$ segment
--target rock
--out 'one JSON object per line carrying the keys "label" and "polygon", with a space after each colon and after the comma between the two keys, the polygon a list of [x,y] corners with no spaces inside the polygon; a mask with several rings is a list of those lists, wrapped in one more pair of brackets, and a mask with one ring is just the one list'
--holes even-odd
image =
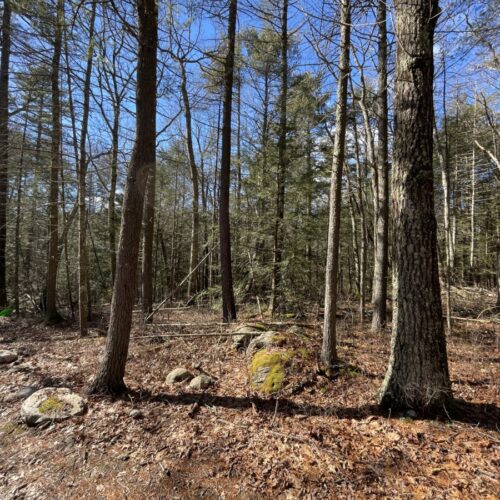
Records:
{"label": "rock", "polygon": [[132,409],[129,414],[130,417],[137,420],[140,419],[142,419],[144,416],[143,412],[141,410],[137,409]]}
{"label": "rock", "polygon": [[204,374],[202,374],[192,379],[189,385],[189,388],[197,390],[202,390],[206,389],[212,385],[213,385],[213,380],[211,377]]}
{"label": "rock", "polygon": [[285,375],[285,365],[290,356],[288,353],[278,352],[271,352],[267,350],[260,350],[253,356],[250,367],[249,372],[251,383],[256,389],[265,394],[270,394],[278,392],[283,386]]}
{"label": "rock", "polygon": [[175,384],[191,380],[194,376],[186,368],[180,367],[173,370],[167,375],[166,380],[166,384],[169,385]]}
{"label": "rock", "polygon": [[283,337],[272,331],[267,331],[258,336],[253,338],[248,345],[247,352],[251,353],[257,350],[271,347],[273,345],[279,345],[284,339]]}
{"label": "rock", "polygon": [[11,363],[16,360],[17,360],[18,356],[15,352],[7,350],[0,350],[0,364],[6,364]]}
{"label": "rock", "polygon": [[236,329],[234,333],[239,333],[240,335],[234,336],[233,341],[233,346],[237,349],[242,349],[247,348],[253,338],[261,333],[266,330],[265,325],[255,324],[253,325],[243,325]]}
{"label": "rock", "polygon": [[48,387],[35,392],[24,401],[21,408],[21,416],[28,425],[32,426],[42,424],[47,422],[60,421],[76,416],[84,414],[86,409],[86,402],[78,395],[65,388],[58,388]]}
{"label": "rock", "polygon": [[418,417],[417,412],[411,409],[407,411],[406,412],[406,417],[414,419]]}
{"label": "rock", "polygon": [[22,388],[16,393],[16,397],[19,399],[23,399],[23,400],[29,397],[38,390],[38,388],[34,386],[26,386]]}

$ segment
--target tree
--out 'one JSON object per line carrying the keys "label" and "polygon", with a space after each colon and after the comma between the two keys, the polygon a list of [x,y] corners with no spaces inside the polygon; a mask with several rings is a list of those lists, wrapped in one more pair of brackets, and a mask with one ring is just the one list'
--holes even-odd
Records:
{"label": "tree", "polygon": [[9,129],[9,67],[11,47],[11,5],[10,0],[4,0],[4,4],[2,20],[2,46],[0,58],[0,308],[7,306],[6,270],[7,202],[8,187]]}
{"label": "tree", "polygon": [[273,266],[271,299],[270,308],[273,315],[278,308],[281,294],[280,287],[282,272],[282,259],[284,240],[284,230],[285,186],[285,179],[287,163],[287,104],[288,82],[288,50],[289,46],[288,37],[288,0],[283,0],[281,15],[281,66],[280,71],[281,81],[281,85],[279,101],[279,117],[278,162],[277,185],[276,212],[275,218],[274,233]]}
{"label": "tree", "polygon": [[388,115],[387,66],[387,21],[386,4],[385,0],[379,0],[378,5],[377,18],[378,30],[378,84],[377,107],[377,129],[378,133],[377,156],[377,165],[373,167],[378,170],[376,214],[376,229],[374,251],[373,307],[372,330],[379,331],[385,326],[387,318],[387,289],[388,267],[388,240],[389,218],[389,176],[388,153]]}
{"label": "tree", "polygon": [[235,40],[237,9],[237,0],[230,0],[228,23],[228,48],[224,68],[224,92],[222,137],[221,156],[219,218],[220,244],[220,259],[223,305],[223,319],[225,323],[236,319],[236,310],[233,287],[231,252],[230,219],[229,205],[230,185],[231,150],[231,124],[235,50]]}
{"label": "tree", "polygon": [[321,357],[328,374],[332,375],[338,362],[336,344],[336,319],[340,232],[340,223],[342,188],[342,175],[345,156],[345,146],[347,115],[347,95],[349,72],[351,5],[351,0],[341,0],[340,4],[341,14],[341,29],[339,65],[339,71],[337,85],[337,96],[334,143],[332,171],[331,175],[327,257],[325,279],[325,308]]}
{"label": "tree", "polygon": [[395,308],[390,360],[380,394],[380,402],[384,407],[403,408],[434,409],[443,405],[451,398],[451,386],[449,377],[439,281],[436,227],[433,193],[433,43],[435,26],[440,12],[437,0],[418,0],[410,3],[403,0],[395,0],[397,50],[395,98],[395,129],[393,159],[394,169],[394,206],[393,251]]}
{"label": "tree", "polygon": [[87,60],[85,72],[83,94],[83,113],[81,126],[78,180],[79,244],[79,313],[80,335],[85,337],[88,333],[88,327],[87,323],[89,306],[88,271],[87,231],[86,180],[88,165],[88,161],[86,147],[89,115],[90,103],[90,90],[92,71],[94,44],[94,29],[96,14],[96,8],[97,2],[93,0],[91,9],[89,25],[89,40],[87,52]]}
{"label": "tree", "polygon": [[52,120],[51,143],[51,156],[49,202],[49,224],[48,231],[49,237],[48,260],[46,282],[46,319],[48,323],[56,323],[60,321],[61,317],[57,309],[57,276],[59,257],[58,247],[59,239],[59,179],[61,158],[60,153],[61,137],[62,133],[60,115],[60,89],[59,85],[61,52],[62,46],[62,37],[64,25],[64,0],[57,0],[57,7],[54,22],[54,45],[51,68],[51,92]]}
{"label": "tree", "polygon": [[155,162],[156,136],[156,73],[158,33],[157,22],[157,8],[155,0],[137,0],[138,24],[138,52],[136,104],[136,134],[134,147],[129,166],[123,206],[123,213],[117,259],[117,272],[114,284],[110,322],[104,355],[99,372],[89,388],[90,393],[120,393],[126,389],[124,378],[129,342],[135,291],[135,278],[137,271],[144,197],[149,170]]}

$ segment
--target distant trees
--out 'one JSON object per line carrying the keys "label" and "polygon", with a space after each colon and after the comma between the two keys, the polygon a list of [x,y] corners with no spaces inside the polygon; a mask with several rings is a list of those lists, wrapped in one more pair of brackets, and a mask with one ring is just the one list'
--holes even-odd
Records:
{"label": "distant trees", "polygon": [[451,399],[451,384],[449,378],[438,269],[437,237],[433,193],[433,44],[435,27],[440,13],[437,0],[421,0],[411,3],[395,0],[397,49],[395,104],[395,130],[393,156],[394,176],[393,254],[395,310],[393,320],[393,335],[389,365],[381,391],[380,400],[382,405],[393,408],[439,408]]}

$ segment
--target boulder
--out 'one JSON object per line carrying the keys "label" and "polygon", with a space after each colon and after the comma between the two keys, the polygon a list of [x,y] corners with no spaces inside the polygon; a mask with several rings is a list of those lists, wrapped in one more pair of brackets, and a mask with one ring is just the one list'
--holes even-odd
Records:
{"label": "boulder", "polygon": [[265,326],[258,324],[252,325],[243,325],[237,328],[234,332],[240,334],[233,337],[233,346],[237,349],[246,349],[250,343],[253,338],[259,335],[266,330]]}
{"label": "boulder", "polygon": [[280,345],[284,339],[283,337],[272,331],[267,331],[258,336],[253,338],[250,342],[246,351],[250,354],[257,350],[264,349],[268,348],[274,345]]}
{"label": "boulder", "polygon": [[6,364],[11,363],[16,360],[17,360],[18,356],[15,352],[7,350],[0,350],[0,364]]}
{"label": "boulder", "polygon": [[192,379],[189,385],[189,388],[196,390],[204,390],[213,385],[213,380],[210,376],[203,374],[201,374]]}
{"label": "boulder", "polygon": [[167,375],[166,380],[166,385],[171,385],[191,380],[194,376],[186,368],[180,367],[173,370]]}
{"label": "boulder", "polygon": [[31,426],[38,425],[48,422],[59,421],[84,414],[86,410],[86,402],[78,395],[65,388],[58,388],[48,387],[35,392],[23,402],[21,409],[21,416],[26,423]]}
{"label": "boulder", "polygon": [[259,350],[253,357],[250,365],[249,374],[252,386],[259,391],[265,394],[272,394],[278,392],[283,386],[285,378],[285,366],[290,358],[289,354],[285,352],[272,352],[268,350]]}

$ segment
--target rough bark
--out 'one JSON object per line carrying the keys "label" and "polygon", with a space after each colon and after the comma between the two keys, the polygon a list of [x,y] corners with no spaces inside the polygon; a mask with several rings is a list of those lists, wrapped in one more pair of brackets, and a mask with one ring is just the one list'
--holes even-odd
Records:
{"label": "rough bark", "polygon": [[331,180],[327,258],[325,274],[325,305],[323,335],[321,357],[328,374],[333,374],[338,363],[336,340],[336,316],[339,258],[340,226],[341,199],[342,193],[342,175],[345,156],[345,145],[347,114],[347,95],[349,72],[351,5],[350,0],[341,0],[341,44],[339,64],[339,73],[337,85],[337,95],[334,146]]}
{"label": "rough bark", "polygon": [[[154,235],[155,213],[156,183],[156,167],[154,163],[150,168],[147,184],[143,220],[143,232],[144,236],[143,245],[142,276],[142,308],[145,317],[149,316],[153,309],[153,245]],[[152,321],[151,317],[148,321]]]}
{"label": "rough bark", "polygon": [[10,0],[5,0],[4,4],[2,22],[2,46],[0,58],[0,309],[7,305],[6,272],[6,234],[8,187],[8,162],[9,132],[8,128],[9,96],[9,70],[11,46],[11,5]]}
{"label": "rough bark", "polygon": [[380,393],[380,402],[384,407],[430,409],[440,407],[450,399],[451,394],[439,283],[436,226],[433,189],[433,142],[432,137],[433,115],[433,39],[439,9],[437,0],[395,0],[397,52],[395,98],[395,131],[393,156],[394,168],[394,214],[393,247],[395,308],[389,365]]}
{"label": "rough bark", "polygon": [[48,323],[54,323],[60,321],[61,317],[57,310],[57,288],[59,221],[59,182],[60,160],[61,129],[60,116],[60,90],[59,86],[60,64],[62,44],[62,37],[64,18],[64,0],[58,0],[55,21],[54,47],[51,68],[51,103],[52,111],[51,156],[49,200],[49,223],[48,230],[49,240],[46,288],[46,319]]}
{"label": "rough bark", "polygon": [[136,137],[128,172],[123,207],[123,213],[117,258],[117,272],[114,285],[110,322],[104,355],[99,372],[89,388],[90,392],[118,393],[127,389],[123,380],[127,359],[135,291],[135,278],[137,274],[144,196],[149,170],[155,162],[156,120],[156,72],[157,50],[157,10],[155,0],[137,0],[138,22],[138,53],[136,101]]}
{"label": "rough bark", "polygon": [[378,84],[377,107],[377,129],[378,133],[377,154],[377,164],[374,168],[378,171],[378,180],[377,185],[378,189],[376,209],[377,209],[374,254],[373,289],[373,305],[372,330],[379,331],[383,329],[387,320],[388,243],[389,215],[389,176],[388,153],[388,103],[387,80],[387,25],[386,4],[385,0],[380,0],[378,5],[377,20],[379,29],[378,36]]}
{"label": "rough bark", "polygon": [[224,94],[223,113],[220,182],[219,207],[220,262],[223,306],[223,322],[229,322],[236,319],[236,310],[233,287],[231,252],[230,219],[229,203],[230,189],[231,145],[231,124],[233,89],[236,20],[237,12],[237,0],[230,0],[228,24],[228,50],[224,67]]}

